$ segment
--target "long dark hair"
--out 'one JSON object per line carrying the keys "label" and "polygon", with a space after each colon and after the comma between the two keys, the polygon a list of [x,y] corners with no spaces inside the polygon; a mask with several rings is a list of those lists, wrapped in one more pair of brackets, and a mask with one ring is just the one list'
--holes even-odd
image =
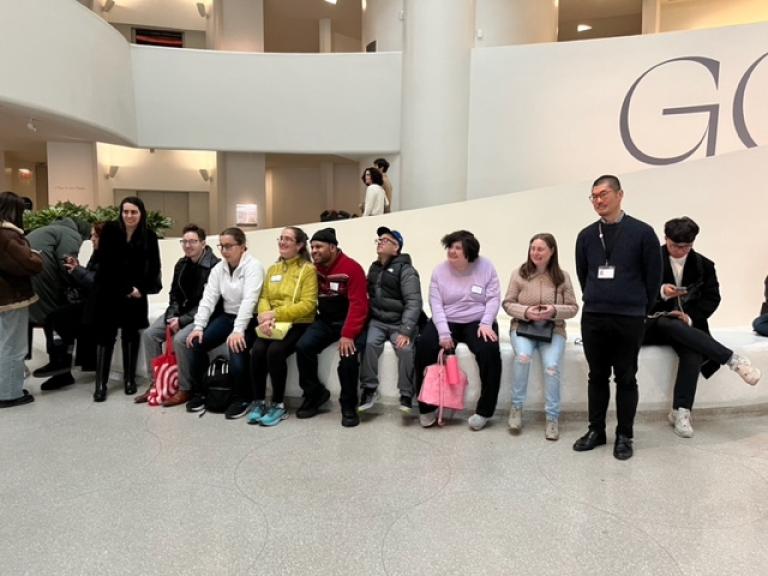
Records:
{"label": "long dark hair", "polygon": [[20,229],[23,229],[23,215],[25,207],[23,199],[11,191],[7,191],[0,193],[0,222],[8,222]]}
{"label": "long dark hair", "polygon": [[136,196],[130,196],[122,199],[119,206],[119,212],[118,219],[121,229],[126,233],[126,227],[122,217],[123,207],[127,202],[138,207],[140,214],[140,220],[134,233],[130,241],[145,242],[147,227],[147,210],[142,200]]}
{"label": "long dark hair", "polygon": [[552,234],[546,233],[540,233],[533,236],[529,242],[526,262],[519,268],[519,273],[522,278],[528,280],[536,271],[536,266],[531,259],[530,254],[530,248],[533,242],[537,240],[542,240],[552,251],[552,255],[547,266],[547,272],[556,288],[565,282],[564,274],[558,263],[558,251],[556,239]]}

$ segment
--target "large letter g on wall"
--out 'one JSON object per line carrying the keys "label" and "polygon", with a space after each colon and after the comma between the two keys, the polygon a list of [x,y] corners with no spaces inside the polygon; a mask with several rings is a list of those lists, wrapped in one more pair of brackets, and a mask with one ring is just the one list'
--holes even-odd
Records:
{"label": "large letter g on wall", "polygon": [[709,117],[705,131],[698,143],[692,148],[686,152],[677,156],[662,158],[649,155],[640,150],[634,142],[630,133],[629,124],[630,103],[636,89],[640,82],[652,71],[669,63],[685,61],[699,64],[709,71],[717,88],[718,87],[720,62],[716,60],[704,57],[681,57],[668,60],[653,66],[640,76],[633,84],[626,95],[621,108],[620,121],[620,134],[625,147],[633,157],[642,162],[653,165],[667,165],[680,162],[688,158],[695,153],[706,139],[706,155],[711,156],[715,155],[719,109],[719,105],[715,104],[663,109],[661,114],[668,115],[707,113]]}

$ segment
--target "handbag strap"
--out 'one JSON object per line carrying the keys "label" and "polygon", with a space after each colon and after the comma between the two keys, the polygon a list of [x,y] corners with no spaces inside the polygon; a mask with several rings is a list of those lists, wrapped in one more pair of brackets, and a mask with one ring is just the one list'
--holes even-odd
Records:
{"label": "handbag strap", "polygon": [[299,273],[294,291],[292,299],[292,304],[296,304],[296,299],[300,285],[301,279],[303,274],[303,270],[304,270],[307,264],[306,263],[302,265],[302,266]]}

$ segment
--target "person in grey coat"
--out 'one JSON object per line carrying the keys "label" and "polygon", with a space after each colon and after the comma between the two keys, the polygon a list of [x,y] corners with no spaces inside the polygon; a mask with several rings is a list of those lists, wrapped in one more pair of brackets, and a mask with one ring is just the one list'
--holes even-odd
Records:
{"label": "person in grey coat", "polygon": [[400,409],[405,414],[410,414],[414,392],[414,343],[422,310],[422,299],[419,275],[412,265],[410,256],[402,253],[404,240],[400,232],[384,227],[378,227],[376,246],[378,259],[371,264],[367,275],[370,310],[370,318],[361,372],[361,400],[357,412],[364,412],[373,406],[378,397],[378,361],[386,341],[390,341],[398,358],[398,386],[400,393]]}
{"label": "person in grey coat", "polygon": [[33,372],[35,377],[45,377],[54,375],[65,369],[69,370],[71,363],[71,356],[67,348],[72,345],[55,340],[54,330],[49,320],[51,313],[68,305],[68,289],[74,288],[64,264],[69,257],[77,257],[84,240],[90,237],[90,224],[86,222],[76,222],[70,218],[62,218],[30,232],[27,237],[32,249],[39,251],[43,261],[43,269],[41,273],[32,277],[33,292],[38,296],[38,301],[30,307],[30,325],[44,327],[46,339],[46,350],[49,356],[49,363]]}

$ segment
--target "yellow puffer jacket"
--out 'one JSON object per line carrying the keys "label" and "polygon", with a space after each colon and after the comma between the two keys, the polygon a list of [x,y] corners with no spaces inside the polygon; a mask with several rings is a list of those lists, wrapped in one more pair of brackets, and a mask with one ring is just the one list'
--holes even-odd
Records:
{"label": "yellow puffer jacket", "polygon": [[[275,311],[275,321],[304,324],[313,323],[317,308],[318,283],[315,266],[298,256],[288,261],[281,260],[270,267],[267,272],[257,307],[258,314],[268,311]],[[297,281],[299,286],[296,291]],[[296,296],[294,302],[294,291]]]}

